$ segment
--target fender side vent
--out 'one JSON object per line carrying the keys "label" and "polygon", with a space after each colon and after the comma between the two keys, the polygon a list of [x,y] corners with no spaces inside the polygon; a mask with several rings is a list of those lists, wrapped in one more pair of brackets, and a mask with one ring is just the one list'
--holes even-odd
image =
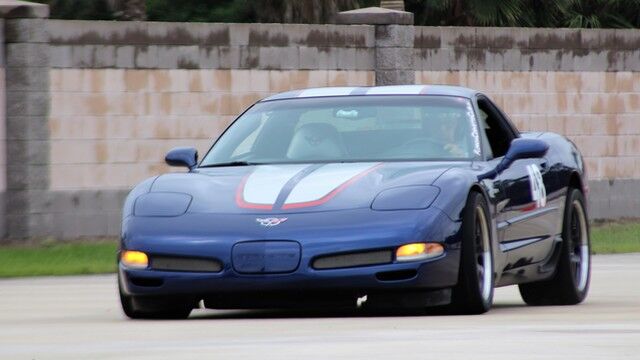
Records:
{"label": "fender side vent", "polygon": [[183,257],[152,255],[151,258],[151,269],[155,270],[168,271],[200,272],[220,272],[222,269],[222,264],[219,260],[203,258]]}
{"label": "fender side vent", "polygon": [[322,256],[315,259],[312,264],[313,268],[318,270],[335,269],[354,267],[387,264],[392,262],[392,254],[391,250],[378,250],[376,251],[360,252],[354,253],[331,255]]}

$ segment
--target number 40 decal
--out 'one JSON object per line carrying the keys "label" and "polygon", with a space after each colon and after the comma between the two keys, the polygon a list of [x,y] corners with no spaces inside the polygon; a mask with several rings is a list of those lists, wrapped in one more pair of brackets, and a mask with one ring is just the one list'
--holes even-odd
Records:
{"label": "number 40 decal", "polygon": [[546,191],[542,177],[542,175],[537,165],[533,164],[527,166],[527,170],[529,178],[531,191],[532,199],[536,204],[537,209],[546,205],[547,196]]}

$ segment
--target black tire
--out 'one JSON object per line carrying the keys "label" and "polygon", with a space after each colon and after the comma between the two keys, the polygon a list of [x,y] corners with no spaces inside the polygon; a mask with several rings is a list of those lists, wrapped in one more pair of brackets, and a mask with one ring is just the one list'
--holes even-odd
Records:
{"label": "black tire", "polygon": [[489,212],[486,201],[482,195],[476,192],[470,192],[463,214],[462,225],[462,246],[458,284],[454,288],[452,294],[452,301],[449,312],[456,314],[481,314],[486,312],[491,308],[494,290],[494,266]]}
{"label": "black tire", "polygon": [[576,305],[585,299],[589,289],[591,264],[590,249],[590,241],[588,220],[583,193],[574,188],[569,188],[566,201],[563,219],[562,246],[560,257],[554,275],[548,280],[522,284],[519,285],[519,291],[524,301],[530,305]]}
{"label": "black tire", "polygon": [[118,275],[119,293],[122,309],[126,316],[132,319],[186,319],[189,315],[193,308],[193,302],[186,299],[169,297],[137,297],[126,295],[123,291],[120,281],[120,275]]}

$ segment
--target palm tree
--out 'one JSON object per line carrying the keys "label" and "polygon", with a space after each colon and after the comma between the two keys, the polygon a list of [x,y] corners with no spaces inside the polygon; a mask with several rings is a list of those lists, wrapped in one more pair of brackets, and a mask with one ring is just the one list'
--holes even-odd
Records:
{"label": "palm tree", "polygon": [[421,25],[477,26],[531,26],[524,15],[527,13],[526,0],[405,0],[406,10],[416,13],[416,24]]}
{"label": "palm tree", "polygon": [[565,0],[566,4],[566,8],[564,12],[563,26],[578,28],[631,28],[640,26],[640,0]]}
{"label": "palm tree", "polygon": [[405,0],[407,11],[414,12],[417,25],[482,26],[562,27],[598,28],[602,27],[625,28],[640,27],[640,0]]}

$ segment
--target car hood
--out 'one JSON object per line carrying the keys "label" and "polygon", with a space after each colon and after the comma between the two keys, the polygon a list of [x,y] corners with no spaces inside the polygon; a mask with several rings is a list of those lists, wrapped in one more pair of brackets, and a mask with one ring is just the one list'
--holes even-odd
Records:
{"label": "car hood", "polygon": [[188,209],[188,213],[224,213],[269,214],[343,210],[370,207],[376,196],[385,190],[415,185],[431,185],[439,176],[452,167],[470,167],[470,162],[388,162],[384,163],[369,162],[365,163],[282,164],[207,168],[201,168],[189,173],[172,173],[159,176],[150,188],[150,192],[183,193],[191,195],[191,202]]}

